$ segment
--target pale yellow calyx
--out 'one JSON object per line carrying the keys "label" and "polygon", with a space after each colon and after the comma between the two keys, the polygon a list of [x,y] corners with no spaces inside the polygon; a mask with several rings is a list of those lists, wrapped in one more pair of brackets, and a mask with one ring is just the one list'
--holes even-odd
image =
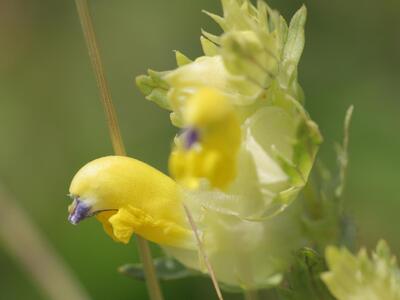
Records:
{"label": "pale yellow calyx", "polygon": [[181,191],[177,184],[169,177],[148,165],[132,158],[117,156],[108,156],[90,162],[78,171],[71,183],[70,194],[89,210],[86,216],[95,215],[102,224],[105,230],[114,240],[127,243],[134,233],[159,244],[186,248],[191,247],[192,234],[186,220],[182,206]]}
{"label": "pale yellow calyx", "polygon": [[397,264],[396,258],[385,241],[382,240],[377,243],[376,251],[374,251],[370,257],[364,247],[355,255],[345,248],[337,248],[333,246],[326,247],[325,255],[329,271],[322,273],[321,277],[332,294],[339,300],[400,300],[400,270]]}

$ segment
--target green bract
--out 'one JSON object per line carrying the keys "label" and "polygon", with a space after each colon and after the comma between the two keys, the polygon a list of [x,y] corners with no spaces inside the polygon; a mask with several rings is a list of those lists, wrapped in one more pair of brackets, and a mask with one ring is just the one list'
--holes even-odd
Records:
{"label": "green bract", "polygon": [[352,255],[347,249],[343,248],[328,247],[326,251],[326,258],[330,271],[322,274],[322,278],[333,295],[339,300],[400,300],[400,270],[397,265],[396,258],[391,254],[390,250],[385,241],[380,241],[376,247],[376,251],[372,253],[372,258],[369,257],[365,249],[361,249],[356,256]]}
{"label": "green bract", "polygon": [[[272,287],[280,283],[283,278],[283,274],[291,265],[293,258],[293,252],[306,244],[306,240],[302,234],[301,219],[301,207],[300,202],[296,202],[283,212],[278,215],[261,222],[246,221],[236,215],[231,214],[215,203],[217,202],[232,201],[224,193],[197,191],[189,196],[187,203],[190,208],[202,237],[202,243],[218,280],[228,286],[246,290]],[[190,268],[206,272],[206,267],[203,260],[199,259],[199,253],[195,251],[174,248],[164,247],[168,253]]]}

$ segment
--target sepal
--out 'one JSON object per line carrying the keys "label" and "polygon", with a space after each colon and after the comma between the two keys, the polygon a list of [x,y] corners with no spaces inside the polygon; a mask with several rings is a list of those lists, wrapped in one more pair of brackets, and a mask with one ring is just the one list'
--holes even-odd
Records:
{"label": "sepal", "polygon": [[[167,93],[169,89],[168,85],[163,78],[168,72],[159,72],[151,70],[148,70],[148,75],[140,75],[136,77],[136,84],[142,93],[145,95],[146,99],[151,101],[155,103],[162,108],[168,110],[172,110],[167,97]],[[183,61],[182,55],[179,55],[179,60]]]}

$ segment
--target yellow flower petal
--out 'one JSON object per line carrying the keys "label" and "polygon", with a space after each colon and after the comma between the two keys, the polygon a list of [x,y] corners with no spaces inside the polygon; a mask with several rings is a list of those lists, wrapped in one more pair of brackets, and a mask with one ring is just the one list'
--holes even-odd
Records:
{"label": "yellow flower petal", "polygon": [[214,187],[225,188],[235,178],[236,172],[236,158],[239,147],[240,147],[241,135],[240,123],[232,106],[226,96],[214,89],[208,88],[201,89],[187,101],[184,111],[184,119],[187,127],[197,132],[198,136],[198,141],[194,141],[193,145],[188,146],[184,139],[188,137],[184,134],[178,140],[176,146],[170,157],[169,166],[172,176],[189,188],[197,188],[200,180],[205,179]]}
{"label": "yellow flower petal", "polygon": [[182,227],[172,222],[160,219],[154,219],[153,217],[142,210],[131,206],[123,207],[115,214],[110,217],[109,222],[112,225],[113,233],[117,240],[124,243],[128,243],[131,237],[134,233],[144,237],[149,240],[157,243],[161,245],[164,245],[183,248],[193,248],[194,244],[190,243],[192,232],[188,229]]}

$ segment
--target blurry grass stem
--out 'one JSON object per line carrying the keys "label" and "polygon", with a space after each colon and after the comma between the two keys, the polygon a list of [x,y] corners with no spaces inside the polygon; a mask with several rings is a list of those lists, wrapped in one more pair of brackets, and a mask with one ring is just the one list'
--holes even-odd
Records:
{"label": "blurry grass stem", "polygon": [[[119,127],[116,112],[114,107],[102,64],[99,50],[92,21],[90,14],[87,0],[75,0],[79,17],[86,42],[90,58],[100,93],[102,104],[104,108],[113,148],[116,155],[126,156],[126,154]],[[138,236],[136,236],[140,256],[143,266],[146,278],[146,282],[149,294],[151,300],[161,300],[163,299],[157,276],[154,267],[148,242],[144,239]]]}
{"label": "blurry grass stem", "polygon": [[30,218],[11,196],[7,193],[0,183],[0,244],[13,255],[22,268],[29,274],[36,284],[44,294],[46,299],[59,300],[90,300],[89,295],[76,278],[68,267],[42,234],[40,230]]}

